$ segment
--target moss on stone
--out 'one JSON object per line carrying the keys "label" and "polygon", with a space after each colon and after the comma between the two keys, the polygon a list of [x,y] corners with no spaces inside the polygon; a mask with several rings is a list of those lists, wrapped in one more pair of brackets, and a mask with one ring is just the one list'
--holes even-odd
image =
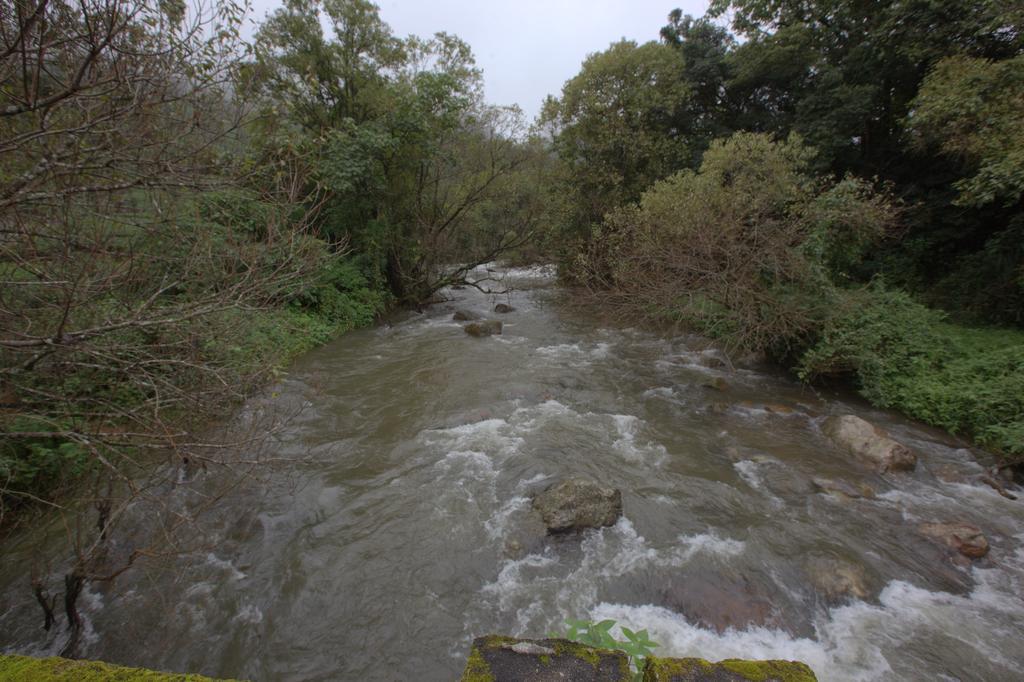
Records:
{"label": "moss on stone", "polygon": [[554,649],[557,655],[564,655],[573,657],[587,662],[596,668],[601,662],[600,652],[601,650],[579,643],[567,640],[550,640],[551,645]]}
{"label": "moss on stone", "polygon": [[664,658],[650,657],[645,668],[643,678],[644,682],[683,682],[703,680],[713,681],[786,682],[816,682],[816,678],[812,670],[804,663],[776,660],[758,661],[730,659],[715,663],[699,658]]}
{"label": "moss on stone", "polygon": [[479,647],[472,646],[469,657],[460,682],[493,682],[494,678],[489,665],[484,658]]}
{"label": "moss on stone", "polygon": [[113,665],[97,661],[73,660],[55,657],[40,659],[17,655],[0,655],[0,680],[7,682],[213,682],[211,678],[193,674],[167,673],[138,668],[131,668]]}
{"label": "moss on stone", "polygon": [[622,651],[597,648],[567,640],[557,639],[530,640],[491,635],[474,640],[461,678],[461,682],[508,682],[535,679],[537,675],[594,682],[630,682],[633,678],[629,666],[628,658]]}
{"label": "moss on stone", "polygon": [[720,662],[719,665],[726,669],[741,675],[753,682],[814,682],[816,678],[812,670],[804,663],[793,661],[771,660],[755,661],[736,659],[729,659]]}

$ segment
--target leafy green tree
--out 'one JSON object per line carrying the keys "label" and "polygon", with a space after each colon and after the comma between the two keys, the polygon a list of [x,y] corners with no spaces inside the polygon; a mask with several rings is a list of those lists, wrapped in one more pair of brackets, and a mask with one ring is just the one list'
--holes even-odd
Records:
{"label": "leafy green tree", "polygon": [[944,154],[963,161],[967,175],[955,183],[960,194],[956,202],[961,205],[979,206],[998,201],[1011,205],[1019,201],[1024,191],[1024,55],[1000,61],[961,56],[947,58],[937,63],[925,79],[906,121],[915,138],[911,141],[919,148],[936,147]]}
{"label": "leafy green tree", "polygon": [[622,41],[586,59],[580,73],[565,84],[559,99],[549,98],[544,106],[543,121],[553,135],[555,148],[567,167],[572,213],[566,217],[567,227],[575,234],[582,234],[609,211],[625,202],[636,200],[646,187],[683,166],[690,157],[689,141],[677,126],[690,95],[690,89],[684,79],[683,63],[671,47],[653,42],[638,45],[631,41]]}
{"label": "leafy green tree", "polygon": [[[264,133],[263,165],[286,156],[309,159],[319,209],[316,230],[330,242],[350,246],[369,280],[386,287],[400,304],[419,304],[443,285],[463,279],[473,264],[517,245],[530,230],[517,230],[515,240],[496,230],[483,240],[485,230],[473,222],[475,207],[498,196],[505,176],[514,172],[524,159],[521,115],[515,110],[489,106],[483,100],[482,75],[466,42],[443,32],[429,38],[397,39],[380,17],[377,6],[364,0],[295,0],[275,12],[258,32],[255,63],[250,72],[251,84],[263,97],[269,135]],[[330,24],[326,36],[317,18],[320,11]],[[466,262],[468,267],[444,269],[443,263]],[[456,245],[480,247],[461,253]]]}
{"label": "leafy green tree", "polygon": [[661,30],[662,41],[676,49],[682,60],[683,78],[690,94],[677,112],[676,128],[692,139],[690,145],[693,155],[688,164],[694,168],[699,165],[700,157],[713,139],[727,136],[738,129],[740,109],[727,86],[733,77],[732,63],[729,58],[737,43],[729,32],[706,17],[695,19],[677,9],[669,13],[668,22]]}
{"label": "leafy green tree", "polygon": [[957,248],[956,267],[935,286],[944,299],[994,320],[1024,322],[1024,119],[1024,56],[998,61],[960,56],[941,60],[927,76],[907,118],[911,147],[920,154],[937,153],[957,168],[951,200],[957,213],[966,213],[976,221],[954,237]]}
{"label": "leafy green tree", "polygon": [[969,12],[958,0],[913,0],[909,2],[850,2],[839,0],[713,0],[709,13],[717,17],[731,11],[733,28],[747,40],[733,54],[738,74],[736,84],[764,103],[768,112],[777,116],[781,134],[795,129],[814,147],[831,170],[872,175],[891,168],[901,149],[902,121],[928,69],[944,57],[958,53],[998,60],[1018,53],[1024,45],[1019,5],[1008,0],[988,0],[973,4]]}

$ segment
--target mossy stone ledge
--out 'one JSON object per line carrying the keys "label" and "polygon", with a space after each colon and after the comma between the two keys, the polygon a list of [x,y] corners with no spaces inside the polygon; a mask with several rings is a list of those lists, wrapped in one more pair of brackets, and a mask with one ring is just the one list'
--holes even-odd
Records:
{"label": "mossy stone ledge", "polygon": [[195,674],[167,673],[138,668],[132,668],[114,665],[98,661],[74,660],[56,657],[39,659],[26,656],[0,654],[0,681],[5,682],[235,682],[227,680],[219,680]]}
{"label": "mossy stone ledge", "polygon": [[623,652],[591,647],[564,639],[547,639],[533,640],[491,635],[475,639],[461,681],[466,682],[505,682],[558,680],[565,682],[628,682],[632,680],[627,656]]}
{"label": "mossy stone ledge", "polygon": [[714,663],[698,658],[652,658],[648,660],[643,677],[644,682],[816,682],[817,678],[813,672],[806,664],[794,661],[729,659]]}
{"label": "mossy stone ledge", "polygon": [[[562,639],[531,640],[491,635],[474,640],[461,682],[545,682],[549,680],[564,682],[630,682],[634,679],[626,654],[620,651],[597,648]],[[732,659],[714,663],[698,658],[652,658],[648,660],[643,676],[644,682],[817,682],[813,671],[804,663],[778,660],[756,661]]]}

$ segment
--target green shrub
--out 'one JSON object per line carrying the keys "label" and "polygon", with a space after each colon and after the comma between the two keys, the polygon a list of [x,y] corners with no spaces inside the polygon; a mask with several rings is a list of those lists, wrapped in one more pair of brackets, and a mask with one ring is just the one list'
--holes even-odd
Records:
{"label": "green shrub", "polygon": [[764,134],[742,133],[711,143],[698,172],[683,171],[651,186],[638,203],[611,212],[575,262],[575,279],[601,290],[601,298],[633,314],[681,322],[718,339],[734,350],[766,350],[779,357],[790,357],[814,338],[833,303],[835,283],[892,226],[894,211],[889,199],[861,181],[850,178],[830,187],[814,180],[806,170],[814,152],[793,137],[781,143]]}
{"label": "green shrub", "polygon": [[1024,455],[1024,333],[1018,331],[957,326],[944,321],[944,315],[920,305],[907,294],[876,283],[863,290],[845,292],[841,303],[827,320],[818,341],[803,354],[798,366],[799,375],[808,381],[825,376],[850,376],[866,399],[879,406],[893,408],[954,433],[971,437],[983,444],[1012,455]]}

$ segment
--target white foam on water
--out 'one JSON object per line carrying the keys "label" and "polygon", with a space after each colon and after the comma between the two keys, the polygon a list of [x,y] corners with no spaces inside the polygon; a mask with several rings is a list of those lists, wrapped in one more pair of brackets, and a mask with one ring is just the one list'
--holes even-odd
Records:
{"label": "white foam on water", "polygon": [[568,343],[536,347],[535,354],[552,361],[563,362],[573,367],[585,367],[590,365],[592,361],[605,359],[611,356],[612,344],[607,342],[598,342],[592,348],[586,349],[579,342],[568,344]]}
{"label": "white foam on water", "polygon": [[510,499],[503,504],[490,518],[485,521],[484,526],[489,537],[493,540],[497,540],[505,536],[508,528],[510,518],[517,512],[528,506],[530,499],[523,496],[518,496]]}
{"label": "white foam on water", "polygon": [[734,468],[746,484],[756,490],[766,497],[774,507],[781,507],[786,506],[784,502],[770,491],[765,485],[759,469],[760,463],[750,460],[741,460],[733,464]]}
{"label": "white foam on water", "polygon": [[733,557],[742,554],[746,549],[746,543],[742,541],[721,537],[713,531],[692,535],[680,535],[679,539],[683,546],[675,550],[675,554],[679,561],[685,563],[698,554],[711,554],[726,557]]}
{"label": "white foam on water", "polygon": [[537,589],[539,583],[550,579],[541,574],[542,569],[555,565],[558,561],[556,557],[546,554],[530,554],[522,558],[506,561],[493,582],[484,585],[481,591],[486,596],[491,596],[497,598],[497,607],[504,612],[518,610],[516,603],[526,589]]}
{"label": "white foam on water", "polygon": [[[680,568],[698,554],[713,554],[724,557],[736,556],[746,549],[743,542],[721,537],[712,531],[691,536],[679,536],[681,545],[658,550],[638,533],[629,518],[621,517],[614,526],[584,533],[580,543],[581,555],[573,568],[548,555],[531,555],[522,559],[505,561],[497,578],[482,589],[482,601],[485,607],[512,614],[520,627],[517,635],[541,630],[552,625],[547,619],[553,611],[561,616],[558,623],[586,612],[596,604],[600,590],[623,576],[641,574],[648,568]],[[538,603],[543,604],[544,609],[538,609]]]}
{"label": "white foam on water", "polygon": [[536,485],[548,479],[549,475],[541,473],[542,474],[537,474],[530,478],[519,481],[516,486],[515,490],[518,492],[523,492]]}
{"label": "white foam on water", "polygon": [[513,433],[508,421],[498,418],[492,418],[443,429],[432,429],[421,432],[418,437],[428,445],[439,446],[449,454],[469,451],[488,454],[494,457],[504,458],[517,453],[524,443],[523,439]]}
{"label": "white foam on water", "polygon": [[557,400],[551,399],[533,406],[517,408],[510,417],[510,421],[518,430],[534,431],[544,426],[548,421],[561,417],[569,416],[576,418],[583,416]]}
{"label": "white foam on water", "polygon": [[624,415],[614,414],[610,416],[617,433],[618,437],[612,444],[613,449],[620,453],[628,461],[639,463],[644,462],[655,465],[663,464],[667,456],[667,450],[661,444],[649,441],[645,444],[637,444],[636,437],[642,422],[638,417],[631,415]]}
{"label": "white foam on water", "polygon": [[557,275],[557,265],[553,264],[546,264],[542,265],[537,265],[521,267],[515,267],[507,268],[504,272],[506,276],[512,279],[554,279]]}
{"label": "white foam on water", "polygon": [[[756,627],[741,630],[729,629],[721,633],[692,624],[682,615],[658,606],[599,603],[586,612],[591,620],[611,619],[633,629],[647,629],[652,639],[660,643],[656,655],[681,657],[694,656],[715,660],[730,658],[798,660],[807,663],[822,680],[868,680],[891,679],[893,671],[887,657],[904,655],[900,651],[918,639],[934,636],[955,639],[1012,676],[1021,668],[1019,633],[1024,623],[1019,592],[1024,570],[1015,575],[1016,567],[1009,572],[998,569],[973,569],[977,587],[966,596],[930,591],[903,581],[892,581],[880,592],[878,605],[857,601],[831,610],[816,622],[817,639],[799,638],[779,629]],[[1024,550],[1018,550],[1013,559],[1024,559]]]}

